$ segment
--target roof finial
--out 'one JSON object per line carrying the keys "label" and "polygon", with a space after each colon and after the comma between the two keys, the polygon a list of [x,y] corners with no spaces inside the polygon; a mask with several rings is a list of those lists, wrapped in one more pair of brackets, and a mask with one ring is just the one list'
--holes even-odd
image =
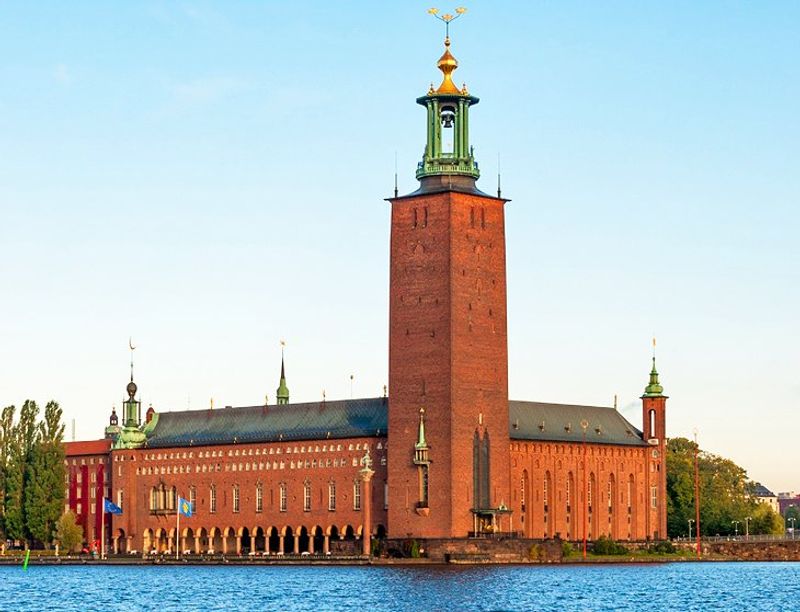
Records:
{"label": "roof finial", "polygon": [[395,165],[394,170],[394,197],[397,198],[398,196],[398,182],[397,159],[397,151],[395,151],[395,157],[394,161]]}
{"label": "roof finial", "polygon": [[134,361],[133,357],[134,355],[133,351],[137,348],[132,344],[132,337],[129,336],[129,346],[131,353],[131,360],[130,364],[131,372],[130,381],[133,382],[134,378],[133,374],[134,366]]}
{"label": "roof finial", "polygon": [[501,198],[501,182],[500,159],[500,154],[498,151],[497,162],[497,198]]}
{"label": "roof finial", "polygon": [[456,86],[452,79],[452,73],[458,67],[458,63],[456,59],[450,52],[449,26],[451,22],[463,15],[467,9],[463,7],[459,7],[455,9],[455,14],[447,13],[440,15],[437,8],[429,8],[427,12],[445,23],[446,28],[445,47],[445,51],[438,61],[437,65],[444,75],[443,81],[435,93],[444,94],[462,94],[461,90]]}

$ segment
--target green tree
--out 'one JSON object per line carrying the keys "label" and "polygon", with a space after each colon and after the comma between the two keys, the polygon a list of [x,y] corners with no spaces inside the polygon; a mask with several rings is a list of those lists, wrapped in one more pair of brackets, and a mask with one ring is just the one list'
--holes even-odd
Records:
{"label": "green tree", "polygon": [[37,418],[39,410],[37,404],[31,400],[26,400],[20,410],[18,422],[13,426],[10,444],[9,462],[6,477],[6,490],[5,525],[8,537],[17,540],[22,540],[28,543],[29,534],[26,521],[24,503],[25,497],[24,493],[29,474],[28,468],[39,436]]}
{"label": "green tree", "polygon": [[0,539],[6,540],[5,516],[7,483],[7,479],[12,441],[13,441],[13,419],[15,408],[14,406],[6,406],[0,415]]}
{"label": "green tree", "polygon": [[77,549],[83,541],[83,530],[81,526],[76,524],[76,516],[70,511],[66,511],[56,522],[56,539],[59,543],[62,550],[66,552],[71,552]]}
{"label": "green tree", "polygon": [[63,442],[64,426],[61,421],[62,412],[57,402],[51,400],[46,406],[43,420],[38,426],[34,445],[30,452],[26,469],[27,478],[24,493],[24,512],[27,532],[37,541],[49,548],[55,532],[56,523],[61,515],[64,504],[64,478],[65,472]]}
{"label": "green tree", "polygon": [[695,518],[694,465],[695,452],[697,452],[700,493],[700,528],[703,535],[732,535],[737,529],[742,534],[745,530],[745,519],[750,516],[750,534],[782,532],[781,519],[767,506],[759,503],[753,494],[755,483],[748,479],[746,471],[730,460],[698,449],[695,443],[684,438],[669,439],[667,450],[667,487],[668,533],[670,537],[688,535],[688,521]]}

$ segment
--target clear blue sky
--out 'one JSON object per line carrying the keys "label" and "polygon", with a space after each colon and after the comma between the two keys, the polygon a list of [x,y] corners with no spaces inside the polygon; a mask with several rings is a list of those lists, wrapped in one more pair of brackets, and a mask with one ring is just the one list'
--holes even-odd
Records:
{"label": "clear blue sky", "polygon": [[[415,189],[413,173],[424,143],[424,112],[413,102],[436,79],[443,32],[421,2],[97,2],[0,2],[0,405],[58,398],[81,438],[99,437],[113,403],[119,407],[128,375],[128,336],[138,344],[136,374],[143,400],[160,410],[251,404],[274,398],[279,366],[279,339],[286,338],[289,386],[296,401],[349,396],[352,372],[356,395],[378,395],[387,380],[388,204],[396,152],[401,192]],[[456,76],[482,101],[472,112],[471,137],[485,176],[479,184],[491,192],[500,153],[507,210],[511,397],[521,399],[610,405],[617,393],[624,416],[640,425],[639,399],[649,372],[650,337],[657,334],[659,367],[669,400],[668,434],[687,435],[697,426],[702,446],[732,458],[774,490],[800,489],[793,457],[800,400],[798,313],[800,309],[800,171],[800,4],[793,2],[480,2],[453,26],[453,51],[461,64]]]}

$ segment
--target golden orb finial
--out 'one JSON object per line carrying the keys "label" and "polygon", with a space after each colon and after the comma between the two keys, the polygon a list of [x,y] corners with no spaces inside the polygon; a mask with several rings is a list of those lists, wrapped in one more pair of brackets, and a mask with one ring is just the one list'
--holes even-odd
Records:
{"label": "golden orb finial", "polygon": [[440,16],[437,8],[429,8],[427,12],[446,24],[446,36],[444,41],[445,47],[445,51],[436,64],[443,74],[443,80],[439,87],[434,91],[429,91],[429,96],[433,93],[440,94],[459,94],[466,95],[466,87],[462,90],[458,88],[452,79],[452,74],[458,66],[457,60],[450,52],[449,26],[451,22],[463,15],[467,9],[463,7],[456,7],[455,14],[447,13]]}

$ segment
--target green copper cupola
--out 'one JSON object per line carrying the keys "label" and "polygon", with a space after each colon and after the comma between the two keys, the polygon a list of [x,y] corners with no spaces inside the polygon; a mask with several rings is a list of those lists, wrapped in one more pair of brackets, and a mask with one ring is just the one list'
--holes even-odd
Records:
{"label": "green copper cupola", "polygon": [[479,98],[469,95],[465,84],[459,89],[453,81],[452,74],[458,66],[457,59],[450,53],[450,40],[448,35],[445,40],[445,50],[437,64],[443,75],[442,84],[435,90],[432,84],[427,95],[416,99],[417,103],[425,107],[427,111],[427,139],[422,161],[418,163],[416,174],[417,179],[422,180],[428,177],[453,176],[477,179],[480,174],[477,163],[474,159],[473,150],[469,143],[469,107],[479,102]]}
{"label": "green copper cupola", "polygon": [[656,363],[655,356],[652,357],[652,367],[649,378],[649,383],[646,387],[643,397],[663,397],[663,387],[659,382],[659,376],[656,367]]}

